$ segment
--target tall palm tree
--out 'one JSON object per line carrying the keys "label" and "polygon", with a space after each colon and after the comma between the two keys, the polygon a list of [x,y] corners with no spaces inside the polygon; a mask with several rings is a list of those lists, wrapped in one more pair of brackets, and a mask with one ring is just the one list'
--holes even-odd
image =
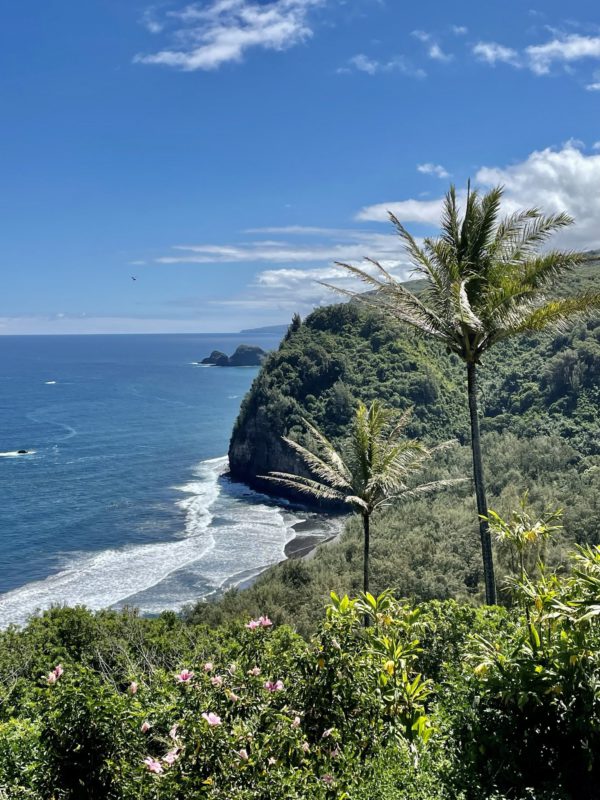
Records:
{"label": "tall palm tree", "polygon": [[304,424],[315,444],[310,449],[287,437],[282,438],[300,457],[314,478],[287,473],[271,472],[265,478],[318,499],[348,504],[362,517],[364,538],[363,587],[365,594],[369,591],[370,522],[373,514],[383,506],[395,501],[405,500],[455,484],[461,480],[439,480],[412,487],[407,483],[411,476],[421,470],[434,451],[447,447],[454,442],[448,442],[430,450],[418,441],[404,438],[401,434],[410,417],[410,410],[398,416],[375,400],[368,408],[360,402],[355,413],[348,441],[339,450],[316,428],[304,419]]}
{"label": "tall palm tree", "polygon": [[463,213],[459,210],[455,187],[451,187],[445,198],[441,221],[441,236],[434,238],[425,238],[421,247],[393,214],[389,215],[406,248],[417,275],[425,279],[425,288],[416,296],[395,280],[381,264],[369,259],[374,269],[372,273],[348,264],[338,264],[377,291],[363,295],[329,287],[373,304],[422,333],[443,343],[449,353],[456,353],[466,363],[474,480],[479,518],[487,604],[496,604],[496,594],[493,559],[481,451],[477,396],[477,368],[483,355],[496,343],[521,333],[541,331],[551,326],[563,327],[574,316],[600,307],[600,291],[556,299],[556,288],[563,276],[582,260],[582,254],[552,250],[539,251],[540,246],[555,232],[572,224],[573,220],[566,214],[544,215],[536,207],[499,218],[503,187],[497,187],[482,195],[471,189],[469,184]]}

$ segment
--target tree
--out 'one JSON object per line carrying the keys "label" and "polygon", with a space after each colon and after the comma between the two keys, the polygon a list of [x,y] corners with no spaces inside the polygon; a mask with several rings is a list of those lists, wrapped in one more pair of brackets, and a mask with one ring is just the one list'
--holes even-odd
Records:
{"label": "tree", "polygon": [[557,298],[554,291],[563,276],[584,258],[581,254],[556,250],[539,251],[540,246],[555,232],[572,224],[573,220],[565,213],[545,216],[535,207],[499,219],[503,188],[498,186],[482,196],[468,185],[464,212],[459,211],[455,187],[451,187],[445,198],[441,222],[441,236],[425,238],[421,247],[392,213],[390,218],[404,243],[418,277],[425,278],[425,287],[417,296],[393,278],[380,263],[369,259],[374,270],[370,272],[348,264],[339,264],[376,291],[365,295],[332,288],[375,305],[424,334],[442,342],[449,352],[457,355],[466,363],[474,481],[478,509],[487,604],[496,604],[496,595],[493,559],[480,440],[477,387],[477,369],[483,356],[494,344],[517,334],[540,331],[552,326],[563,327],[574,316],[600,307],[600,292],[585,292],[575,296]]}
{"label": "tree", "polygon": [[430,450],[418,441],[400,436],[410,417],[410,410],[398,416],[375,400],[368,408],[360,402],[355,412],[348,441],[339,450],[315,427],[305,420],[304,425],[314,441],[314,447],[306,447],[287,437],[281,437],[300,457],[314,478],[287,473],[272,472],[262,477],[320,500],[350,505],[362,518],[364,538],[363,587],[365,594],[369,589],[370,520],[375,511],[395,501],[404,500],[460,482],[456,480],[439,480],[412,487],[408,485],[409,478],[420,470],[433,453],[454,443],[449,441]]}

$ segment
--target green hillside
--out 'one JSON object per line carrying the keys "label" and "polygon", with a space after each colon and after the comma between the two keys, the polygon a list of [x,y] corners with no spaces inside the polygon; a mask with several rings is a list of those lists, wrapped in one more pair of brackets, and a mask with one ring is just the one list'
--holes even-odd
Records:
{"label": "green hillside", "polygon": [[[471,476],[464,366],[439,347],[381,319],[375,312],[355,302],[316,310],[300,325],[293,325],[278,351],[269,357],[245,399],[232,436],[230,452],[232,474],[270,492],[273,486],[256,478],[270,470],[293,471],[302,469],[279,437],[288,433],[301,437],[300,419],[305,415],[335,439],[342,438],[356,397],[366,401],[378,399],[397,408],[415,407],[410,434],[434,442],[456,437],[461,445],[431,467],[431,477]],[[563,560],[565,542],[600,544],[600,316],[575,324],[567,333],[515,339],[490,352],[480,371],[483,441],[490,507],[507,514],[527,489],[535,509],[562,506],[567,508],[564,536],[549,549],[548,558],[557,565]],[[473,490],[467,486],[387,511],[375,518],[372,555],[374,590],[392,587],[401,595],[422,599],[451,597],[478,600],[483,589]],[[279,619],[310,629],[329,590],[358,593],[360,586],[360,532],[353,521],[339,542],[320,548],[309,561],[288,563],[268,570],[248,592],[230,592],[220,603],[199,606],[197,615],[219,622],[244,610],[266,608]],[[588,263],[571,276],[567,292],[599,285],[598,264]],[[500,582],[505,564],[503,552],[498,553]]]}

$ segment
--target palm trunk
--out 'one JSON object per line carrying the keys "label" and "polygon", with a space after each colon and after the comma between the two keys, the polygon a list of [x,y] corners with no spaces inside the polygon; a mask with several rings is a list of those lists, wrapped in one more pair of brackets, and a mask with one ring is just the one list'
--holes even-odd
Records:
{"label": "palm trunk", "polygon": [[370,538],[370,518],[368,514],[363,514],[364,549],[363,562],[363,590],[366,594],[369,590],[369,560]]}
{"label": "palm trunk", "polygon": [[[370,538],[370,518],[369,514],[363,513],[363,531],[364,535],[363,566],[363,590],[365,594],[369,591],[369,560]],[[369,627],[369,614],[365,612],[363,622],[365,628]]]}
{"label": "palm trunk", "polygon": [[480,517],[479,525],[483,560],[486,600],[487,605],[496,605],[496,591],[491,537],[487,520],[480,518],[488,515],[482,460],[478,412],[476,373],[476,365],[470,361],[467,365],[468,375],[468,394],[471,429],[471,441],[472,447],[474,480],[478,513]]}

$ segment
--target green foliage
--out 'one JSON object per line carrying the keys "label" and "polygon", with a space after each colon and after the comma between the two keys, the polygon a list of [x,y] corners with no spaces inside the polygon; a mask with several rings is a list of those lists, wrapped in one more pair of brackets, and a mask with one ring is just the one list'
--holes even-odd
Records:
{"label": "green foliage", "polygon": [[[94,615],[77,608],[77,617],[88,622],[85,639],[79,636],[77,654],[59,666],[46,657],[43,675],[28,663],[20,664],[24,683],[18,717],[2,722],[0,786],[17,796],[63,800],[79,798],[250,798],[334,798],[360,784],[360,764],[368,762],[386,742],[408,743],[416,757],[431,731],[424,711],[431,689],[414,670],[417,648],[412,616],[389,596],[376,600],[369,596],[364,603],[335,597],[317,635],[308,643],[285,627],[272,631],[272,622],[264,616],[245,625],[238,623],[230,633],[203,639],[200,632],[181,627],[174,633],[176,646],[190,658],[171,671],[147,660],[126,682],[116,669],[107,671],[81,664],[82,653],[93,651],[99,636],[111,637],[121,615]],[[118,638],[128,657],[164,633],[164,620],[149,621],[140,638]],[[44,623],[52,638],[60,639],[72,611],[54,611],[31,624]],[[212,645],[210,662],[190,653],[189,638],[202,645]],[[27,640],[31,630],[7,633],[5,641]],[[368,607],[375,623],[369,632],[363,629],[361,620]],[[396,643],[391,650],[385,643],[388,637]]]}
{"label": "green foliage", "polygon": [[600,703],[598,697],[598,680],[600,676],[600,548],[587,546],[573,556],[575,567],[570,577],[562,580],[542,569],[540,577],[535,580],[526,574],[517,584],[526,612],[510,637],[474,636],[468,655],[474,668],[467,681],[468,691],[476,701],[460,730],[476,774],[488,788],[526,792],[526,787],[536,787],[541,793],[559,789],[558,797],[596,798],[600,772]]}
{"label": "green foliage", "polygon": [[[229,800],[480,800],[593,800],[600,775],[600,706],[597,689],[600,679],[600,547],[584,546],[572,555],[573,570],[563,578],[542,568],[537,577],[526,574],[517,587],[523,603],[510,609],[476,607],[451,601],[414,604],[396,600],[390,592],[353,599],[334,593],[315,635],[305,640],[286,626],[276,627],[264,616],[213,630],[175,620],[172,614],[143,622],[129,613],[53,609],[23,629],[1,633],[0,797],[34,800],[73,800],[84,797],[126,800],[198,799]],[[40,629],[47,635],[50,653],[35,657]],[[76,637],[68,637],[68,622],[80,621]],[[117,649],[121,655],[109,667],[104,657]],[[60,671],[53,656],[58,649],[64,657]],[[361,624],[365,613],[371,620],[368,629]],[[10,701],[17,690],[20,702]]]}

